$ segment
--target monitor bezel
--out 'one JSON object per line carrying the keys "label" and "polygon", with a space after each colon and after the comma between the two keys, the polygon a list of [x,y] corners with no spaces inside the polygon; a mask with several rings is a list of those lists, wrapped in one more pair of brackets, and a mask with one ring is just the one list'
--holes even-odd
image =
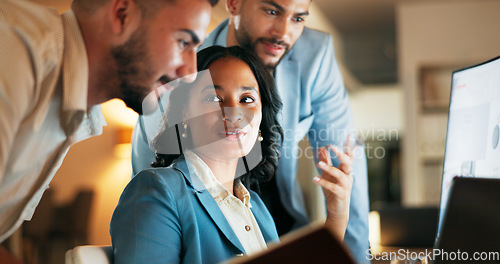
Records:
{"label": "monitor bezel", "polygon": [[[483,62],[455,70],[452,73],[451,78],[452,78],[451,82],[449,102],[447,123],[445,145],[445,150],[443,159],[443,163],[441,177],[441,184],[439,204],[438,221],[437,229],[436,234],[436,243],[437,243],[440,233],[443,217],[444,219],[444,211],[442,214],[442,210],[443,188],[444,183],[443,181],[444,175],[444,171],[446,160],[446,155],[448,148],[448,132],[450,124],[450,120],[451,100],[453,96],[454,79],[454,76],[458,73],[475,68],[488,64],[495,61],[500,60],[500,55],[493,58]],[[446,209],[446,204],[445,207]]]}

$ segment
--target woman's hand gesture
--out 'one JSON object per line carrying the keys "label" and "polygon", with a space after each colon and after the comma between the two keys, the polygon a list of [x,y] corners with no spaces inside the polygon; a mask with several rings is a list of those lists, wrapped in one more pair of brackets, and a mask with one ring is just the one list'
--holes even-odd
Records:
{"label": "woman's hand gesture", "polygon": [[[343,241],[344,235],[348,224],[349,214],[350,199],[353,181],[353,176],[351,173],[354,150],[356,145],[350,143],[350,136],[346,139],[346,143],[343,151],[336,146],[329,145],[325,147],[321,147],[318,151],[318,155],[319,159],[318,166],[322,171],[322,177],[314,177],[314,181],[322,187],[327,201],[327,208],[328,212],[327,219],[325,224],[332,230],[340,241]],[[329,149],[333,151],[341,163],[337,168],[332,165]]]}

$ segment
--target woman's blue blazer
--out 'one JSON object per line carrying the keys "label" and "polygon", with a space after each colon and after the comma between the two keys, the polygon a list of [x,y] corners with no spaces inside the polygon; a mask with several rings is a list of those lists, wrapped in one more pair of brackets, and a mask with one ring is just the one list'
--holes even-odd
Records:
{"label": "woman's blue blazer", "polygon": [[[110,231],[112,239],[115,263],[216,263],[223,261],[245,252],[241,244],[215,201],[196,175],[191,171],[182,155],[169,167],[144,170],[134,177],[125,189],[114,212],[111,222]],[[251,191],[251,209],[261,230],[266,243],[279,241],[274,221],[261,199],[255,192]]]}

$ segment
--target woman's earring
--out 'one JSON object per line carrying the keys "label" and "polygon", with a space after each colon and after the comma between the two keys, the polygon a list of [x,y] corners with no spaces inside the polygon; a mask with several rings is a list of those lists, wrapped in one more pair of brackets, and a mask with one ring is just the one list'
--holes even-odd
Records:
{"label": "woman's earring", "polygon": [[263,141],[263,136],[262,138],[261,130],[259,130],[258,142],[259,141]]}
{"label": "woman's earring", "polygon": [[183,124],[182,122],[184,130],[182,134],[181,133],[182,138],[187,138],[187,130],[188,126],[187,124],[183,122]]}

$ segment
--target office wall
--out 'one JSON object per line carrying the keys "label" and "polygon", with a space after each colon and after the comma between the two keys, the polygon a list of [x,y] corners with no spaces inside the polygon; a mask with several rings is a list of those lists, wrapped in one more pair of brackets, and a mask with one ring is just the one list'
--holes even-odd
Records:
{"label": "office wall", "polygon": [[89,244],[110,244],[109,227],[112,213],[124,188],[131,178],[132,173],[129,153],[130,149],[120,150],[118,146],[118,133],[122,130],[129,130],[137,118],[137,114],[125,107],[122,101],[113,100],[103,104],[103,113],[107,122],[102,135],[77,143],[70,149],[61,166],[50,185],[54,189],[56,203],[61,204],[69,203],[80,189],[87,189],[94,190],[94,198],[90,214],[89,233]]}
{"label": "office wall", "polygon": [[423,205],[436,203],[436,197],[428,197],[427,194],[440,196],[434,192],[429,193],[428,189],[439,188],[440,174],[435,172],[433,177],[427,173],[423,164],[426,158],[422,153],[422,148],[425,144],[432,143],[432,138],[426,134],[426,130],[435,129],[436,133],[435,137],[444,137],[446,130],[446,115],[431,115],[423,114],[420,104],[421,97],[418,76],[420,68],[430,65],[442,66],[467,65],[474,64],[496,56],[500,55],[500,37],[498,33],[500,1],[494,0],[477,0],[471,1],[455,0],[445,1],[398,1],[396,10],[399,53],[399,75],[404,91],[404,104],[405,108],[404,121],[405,133],[403,149],[403,203],[407,205]]}
{"label": "office wall", "polygon": [[353,92],[349,95],[352,109],[355,127],[361,133],[367,134],[372,131],[381,131],[398,131],[404,134],[403,119],[403,111],[404,107],[402,102],[403,96],[401,86],[397,83],[392,84],[380,85],[365,85]]}

